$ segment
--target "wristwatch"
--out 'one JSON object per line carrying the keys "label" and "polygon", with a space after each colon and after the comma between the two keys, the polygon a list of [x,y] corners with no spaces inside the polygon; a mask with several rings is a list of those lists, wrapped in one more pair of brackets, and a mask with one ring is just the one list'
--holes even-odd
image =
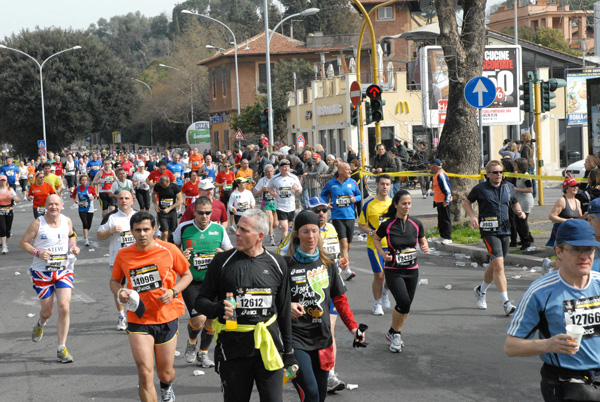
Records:
{"label": "wristwatch", "polygon": [[372,236],[373,234],[373,230],[370,230],[368,233],[369,236]]}
{"label": "wristwatch", "polygon": [[171,290],[173,294],[173,298],[176,298],[178,294],[178,292],[173,288],[169,289]]}

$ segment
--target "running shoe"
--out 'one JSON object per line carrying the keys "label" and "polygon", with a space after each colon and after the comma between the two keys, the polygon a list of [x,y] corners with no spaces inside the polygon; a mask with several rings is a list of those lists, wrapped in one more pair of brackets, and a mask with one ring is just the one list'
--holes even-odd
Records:
{"label": "running shoe", "polygon": [[196,359],[196,343],[191,343],[188,338],[184,355],[187,362],[188,363],[193,363]]}
{"label": "running shoe", "polygon": [[2,254],[8,254],[8,247],[6,244],[2,246]]}
{"label": "running shoe", "polygon": [[234,234],[236,231],[235,225],[231,225],[229,229],[231,231],[229,232]]}
{"label": "running shoe", "polygon": [[[392,342],[395,332],[393,332],[391,328],[390,328],[386,334],[386,340],[389,340],[387,341]],[[401,345],[404,346],[404,343],[401,339]]]}
{"label": "running shoe", "polygon": [[544,275],[548,273],[553,271],[553,269],[550,265],[551,260],[547,257],[543,259],[542,264],[542,275]]}
{"label": "running shoe", "polygon": [[197,365],[206,368],[214,367],[215,363],[210,359],[207,352],[204,352],[198,351],[197,356]]}
{"label": "running shoe", "polygon": [[69,363],[73,362],[73,358],[66,347],[64,347],[59,351],[57,351],[57,360],[60,362],[65,363]]}
{"label": "running shoe", "polygon": [[344,281],[348,281],[355,277],[357,275],[349,268],[345,270],[343,270],[341,271],[342,277]]}
{"label": "running shoe", "polygon": [[396,353],[398,353],[402,351],[404,345],[402,341],[401,334],[399,333],[394,333],[391,339],[389,348],[391,352]]}
{"label": "running shoe", "polygon": [[127,321],[126,316],[122,315],[124,316],[119,316],[118,323],[116,327],[117,330],[120,331],[125,331],[127,328]]}
{"label": "running shoe", "polygon": [[441,244],[446,245],[452,244],[454,242],[450,239],[443,239],[442,241],[441,239]]}
{"label": "running shoe", "polygon": [[391,308],[391,305],[388,292],[383,292],[382,295],[382,304],[383,308],[387,309]]}
{"label": "running shoe", "polygon": [[270,246],[276,246],[275,239],[274,240],[274,235],[270,235]]}
{"label": "running shoe", "polygon": [[85,239],[85,246],[87,247],[91,246],[90,245],[89,239]]}
{"label": "running shoe", "polygon": [[477,300],[476,303],[478,309],[483,310],[487,309],[486,296],[486,294],[480,291],[480,286],[477,287],[473,289]]}
{"label": "running shoe", "polygon": [[507,300],[508,301],[504,302],[503,306],[506,317],[507,316],[511,315],[516,309],[516,308],[511,302]]}
{"label": "running shoe", "polygon": [[175,400],[175,395],[174,393],[172,384],[171,383],[167,389],[161,387],[161,398],[162,402],[174,402]]}
{"label": "running shoe", "polygon": [[373,313],[373,315],[379,316],[383,316],[384,314],[384,313],[381,302],[375,302],[372,309]]}
{"label": "running shoe", "polygon": [[327,392],[330,393],[334,393],[338,391],[344,390],[346,386],[345,383],[337,378],[337,374],[332,371],[330,371],[327,383]]}
{"label": "running shoe", "polygon": [[38,321],[33,329],[32,334],[32,341],[34,342],[38,342],[42,339],[44,330],[44,327],[40,326]]}

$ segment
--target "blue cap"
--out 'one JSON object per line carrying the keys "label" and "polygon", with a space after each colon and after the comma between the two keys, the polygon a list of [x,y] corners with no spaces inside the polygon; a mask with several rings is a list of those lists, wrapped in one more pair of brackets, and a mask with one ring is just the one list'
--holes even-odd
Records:
{"label": "blue cap", "polygon": [[315,208],[319,206],[328,206],[328,204],[326,200],[322,197],[313,197],[309,199],[308,204],[308,208]]}
{"label": "blue cap", "polygon": [[595,231],[587,221],[580,219],[570,219],[560,224],[556,234],[556,240],[555,244],[566,243],[573,246],[591,246],[600,247],[600,242],[596,241],[595,236]]}
{"label": "blue cap", "polygon": [[588,214],[600,214],[600,198],[595,198],[597,199],[592,200],[589,205],[588,208]]}
{"label": "blue cap", "polygon": [[442,166],[442,163],[440,159],[436,158],[435,158],[431,160],[427,163],[430,164],[438,166]]}

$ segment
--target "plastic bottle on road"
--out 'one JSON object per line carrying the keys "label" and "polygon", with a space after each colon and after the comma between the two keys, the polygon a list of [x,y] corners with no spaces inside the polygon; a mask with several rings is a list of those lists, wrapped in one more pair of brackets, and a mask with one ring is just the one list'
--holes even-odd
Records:
{"label": "plastic bottle on road", "polygon": [[484,263],[483,262],[482,267],[485,268],[489,267],[489,263]]}
{"label": "plastic bottle on road", "polygon": [[470,259],[471,257],[471,256],[464,254],[459,253],[455,253],[454,255],[453,253],[453,257],[459,259]]}
{"label": "plastic bottle on road", "polygon": [[458,261],[454,261],[454,265],[456,266],[460,266],[462,267],[466,266],[466,263],[464,262]]}
{"label": "plastic bottle on road", "polygon": [[473,262],[469,264],[471,265],[470,266],[474,267],[478,267],[478,263],[474,262]]}

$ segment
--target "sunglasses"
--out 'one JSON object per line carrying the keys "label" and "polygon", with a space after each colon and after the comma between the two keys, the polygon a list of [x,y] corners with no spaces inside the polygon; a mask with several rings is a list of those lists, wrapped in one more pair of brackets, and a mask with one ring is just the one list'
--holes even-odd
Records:
{"label": "sunglasses", "polygon": [[313,209],[313,212],[318,213],[316,214],[323,213],[327,213],[328,211],[328,209],[326,208],[321,208],[317,209]]}
{"label": "sunglasses", "polygon": [[564,250],[573,255],[577,257],[581,257],[583,255],[588,256],[592,255],[595,251],[595,247],[592,247],[580,246],[578,247],[573,247],[571,248],[563,247],[563,251]]}
{"label": "sunglasses", "polygon": [[490,171],[489,174],[503,174],[503,171]]}
{"label": "sunglasses", "polygon": [[212,210],[210,211],[201,211],[195,210],[195,212],[199,215],[210,215],[212,214]]}

